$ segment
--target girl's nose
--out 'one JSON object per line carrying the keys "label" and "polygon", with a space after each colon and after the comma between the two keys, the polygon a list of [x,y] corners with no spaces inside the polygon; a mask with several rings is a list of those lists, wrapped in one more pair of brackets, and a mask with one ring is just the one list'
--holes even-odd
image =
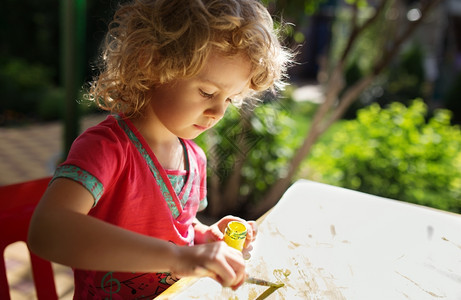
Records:
{"label": "girl's nose", "polygon": [[204,111],[205,116],[218,120],[221,119],[224,115],[225,111],[226,111],[229,104],[229,102],[225,100],[218,99],[214,99],[213,103]]}

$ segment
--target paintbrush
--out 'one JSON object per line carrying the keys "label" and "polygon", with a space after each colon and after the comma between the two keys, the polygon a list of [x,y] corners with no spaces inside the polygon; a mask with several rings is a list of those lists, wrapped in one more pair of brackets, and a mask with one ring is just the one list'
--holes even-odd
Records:
{"label": "paintbrush", "polygon": [[249,283],[264,286],[268,286],[276,288],[279,288],[284,286],[284,283],[275,283],[271,282],[261,279],[253,277],[247,277],[245,280],[246,283]]}

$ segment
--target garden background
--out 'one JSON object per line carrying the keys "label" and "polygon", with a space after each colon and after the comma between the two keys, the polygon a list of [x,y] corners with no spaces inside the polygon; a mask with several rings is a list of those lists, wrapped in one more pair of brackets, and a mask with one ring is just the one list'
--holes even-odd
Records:
{"label": "garden background", "polygon": [[[279,27],[286,46],[296,51],[296,63],[290,70],[289,86],[279,94],[264,94],[257,106],[242,110],[230,109],[218,127],[196,139],[208,155],[209,208],[205,212],[206,217],[217,218],[225,214],[233,214],[255,219],[273,206],[287,187],[298,178],[305,178],[399,200],[425,205],[457,213],[461,213],[461,133],[458,125],[461,121],[461,32],[460,28],[461,4],[458,0],[415,1],[409,0],[301,0],[283,1],[265,0],[278,25],[282,19],[288,26]],[[80,121],[83,116],[102,113],[84,101],[83,85],[93,77],[98,47],[117,2],[113,0],[76,1],[36,0],[5,0],[0,15],[0,28],[2,39],[0,46],[0,130],[32,126],[49,122],[63,122],[66,129],[62,144],[64,154],[80,129]],[[305,85],[314,86],[321,92],[316,98],[300,98],[299,93]]]}

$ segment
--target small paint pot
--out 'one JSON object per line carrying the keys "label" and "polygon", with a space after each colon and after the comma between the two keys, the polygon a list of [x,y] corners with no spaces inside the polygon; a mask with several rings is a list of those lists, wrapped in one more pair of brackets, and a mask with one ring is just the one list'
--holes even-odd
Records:
{"label": "small paint pot", "polygon": [[228,245],[242,252],[245,241],[247,233],[247,229],[246,227],[243,223],[236,221],[232,221],[230,222],[229,222],[225,230],[224,241]]}

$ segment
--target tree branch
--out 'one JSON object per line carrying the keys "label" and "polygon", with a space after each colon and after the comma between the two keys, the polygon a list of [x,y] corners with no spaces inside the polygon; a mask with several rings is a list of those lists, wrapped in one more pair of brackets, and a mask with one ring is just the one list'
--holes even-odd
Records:
{"label": "tree branch", "polygon": [[353,13],[352,16],[351,22],[353,30],[354,32],[358,26],[358,6],[356,1],[352,6]]}
{"label": "tree branch", "polygon": [[355,42],[360,34],[362,33],[377,20],[378,16],[383,12],[385,7],[390,0],[382,0],[379,6],[375,9],[375,13],[360,26],[360,27],[354,25],[356,25],[354,20],[352,20],[352,27],[353,29],[349,38],[346,46],[341,56],[340,62],[344,62],[346,60]]}
{"label": "tree branch", "polygon": [[339,101],[339,104],[333,112],[332,116],[328,120],[324,122],[322,130],[325,131],[344,114],[347,109],[359,96],[374,80],[378,76],[373,73],[365,77],[364,77],[352,86],[346,90],[346,91]]}
{"label": "tree branch", "polygon": [[389,64],[392,59],[397,53],[399,51],[400,47],[414,32],[418,27],[421,22],[425,19],[427,15],[435,5],[439,4],[443,0],[434,0],[432,1],[426,1],[423,6],[421,10],[421,17],[417,20],[409,23],[404,32],[397,37],[389,50],[385,51],[384,55],[383,55],[381,60],[377,63],[373,71],[374,74],[378,74]]}

